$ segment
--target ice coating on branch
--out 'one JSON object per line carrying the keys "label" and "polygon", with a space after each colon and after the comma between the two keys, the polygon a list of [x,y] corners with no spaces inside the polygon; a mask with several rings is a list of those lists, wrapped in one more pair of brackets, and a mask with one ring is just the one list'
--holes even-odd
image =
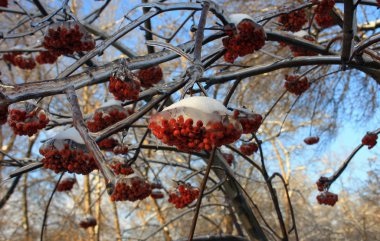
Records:
{"label": "ice coating on branch", "polygon": [[71,140],[79,144],[85,144],[82,138],[79,133],[74,126],[70,128],[65,130],[57,134],[53,139],[60,140]]}
{"label": "ice coating on branch", "polygon": [[238,13],[236,14],[232,14],[229,16],[230,20],[230,22],[235,24],[236,26],[242,21],[245,19],[249,19],[248,20],[254,21],[253,18],[246,14]]}

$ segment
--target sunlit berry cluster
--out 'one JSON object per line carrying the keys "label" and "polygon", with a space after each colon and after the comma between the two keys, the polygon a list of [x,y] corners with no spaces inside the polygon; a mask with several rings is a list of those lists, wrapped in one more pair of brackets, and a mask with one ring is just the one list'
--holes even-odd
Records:
{"label": "sunlit berry cluster", "polygon": [[304,139],[304,143],[308,145],[312,145],[318,143],[319,141],[319,137],[315,136],[310,136],[312,137],[308,137]]}
{"label": "sunlit berry cluster", "polygon": [[57,59],[59,56],[57,53],[49,51],[41,51],[36,57],[36,62],[39,64],[51,64],[55,63]]}
{"label": "sunlit berry cluster", "polygon": [[151,193],[152,189],[150,184],[142,178],[137,176],[138,175],[131,174],[135,176],[132,177],[122,178],[118,180],[116,184],[115,189],[111,196],[111,201],[127,201],[125,200],[131,201],[142,200],[149,196]]}
{"label": "sunlit berry cluster", "polygon": [[[44,157],[41,161],[44,167],[52,170],[57,173],[61,172],[65,172],[81,174],[86,175],[98,168],[97,167],[96,163],[91,155],[87,153],[85,147],[78,144],[72,144],[72,140],[55,140],[53,139],[43,145],[40,149],[40,154],[44,156]],[[55,141],[62,141],[63,148],[57,148],[54,144]]]}
{"label": "sunlit berry cluster", "polygon": [[298,75],[285,75],[285,80],[284,86],[287,91],[296,95],[300,95],[310,88],[310,84],[308,81],[307,77],[302,77]]}
{"label": "sunlit berry cluster", "polygon": [[376,133],[372,133],[368,132],[362,139],[362,143],[363,145],[367,145],[368,147],[368,149],[372,149],[377,143],[378,135]]}
{"label": "sunlit berry cluster", "polygon": [[227,163],[231,166],[234,160],[234,158],[233,154],[227,153],[223,153],[223,157],[226,159]]}
{"label": "sunlit berry cluster", "polygon": [[88,129],[92,132],[97,132],[102,130],[127,117],[129,112],[120,106],[108,106],[110,107],[106,107],[98,109],[97,109],[92,117],[87,122]]}
{"label": "sunlit berry cluster", "polygon": [[315,9],[315,18],[317,25],[323,28],[327,28],[332,26],[336,23],[335,22],[333,18],[330,14],[331,13],[333,8],[334,8],[335,2],[334,0],[321,0]]}
{"label": "sunlit berry cluster", "polygon": [[3,59],[7,62],[22,69],[33,69],[36,67],[36,63],[32,56],[30,55],[27,56],[22,54],[18,52],[13,52],[15,53],[11,53],[5,54],[3,55]]}
{"label": "sunlit berry cluster", "polygon": [[0,125],[2,125],[6,123],[7,122],[8,114],[8,105],[1,105],[0,103]]}
{"label": "sunlit berry cluster", "polygon": [[242,57],[243,56],[250,54],[260,49],[264,46],[266,37],[263,27],[257,24],[250,20],[242,20],[237,26],[237,33],[227,37],[222,40],[223,44],[227,51],[224,55],[225,62],[233,63],[238,56]]}
{"label": "sunlit berry cluster", "polygon": [[111,76],[110,78],[109,87],[109,91],[114,95],[115,99],[123,101],[128,100],[137,100],[139,95],[141,83],[137,80],[133,80],[125,78],[124,80],[120,80],[122,79],[115,77],[117,76]]}
{"label": "sunlit berry cluster", "polygon": [[[303,56],[313,56],[318,55],[318,53],[314,51],[304,47],[300,46],[293,45],[289,45],[290,50],[291,50],[294,57]],[[315,42],[315,38],[311,36],[307,35],[302,37],[305,39],[311,42]]]}
{"label": "sunlit berry cluster", "polygon": [[115,147],[119,144],[118,140],[117,140],[113,138],[107,138],[97,143],[99,147],[101,150],[108,151],[112,152]]}
{"label": "sunlit berry cluster", "polygon": [[151,119],[149,126],[155,136],[164,143],[171,146],[176,146],[179,150],[190,151],[211,150],[213,146],[219,147],[219,146],[231,143],[235,141],[240,137],[241,133],[240,125],[236,125],[237,122],[228,122],[224,123],[221,121],[211,121],[206,124],[206,127],[200,119],[195,124],[192,118],[185,119],[182,115],[176,119],[172,118],[168,119],[163,119],[155,121]]}
{"label": "sunlit berry cluster", "polygon": [[158,66],[154,66],[144,69],[140,69],[137,74],[137,75],[140,80],[141,84],[141,86],[145,88],[149,88],[161,81],[163,77],[163,73],[161,68]]}
{"label": "sunlit berry cluster", "polygon": [[93,217],[88,217],[80,221],[79,226],[82,228],[86,229],[90,227],[95,227],[97,224],[97,222],[95,218]]}
{"label": "sunlit berry cluster", "polygon": [[292,13],[287,14],[283,14],[280,16],[278,21],[282,24],[281,28],[286,31],[296,32],[301,30],[303,25],[307,22],[306,14],[304,9],[301,9],[301,10],[290,12]]}
{"label": "sunlit berry cluster", "polygon": [[124,155],[128,153],[129,149],[127,145],[119,145],[115,147],[114,148],[113,150],[114,154],[119,155]]}
{"label": "sunlit berry cluster", "polygon": [[319,204],[322,205],[322,204],[325,205],[334,206],[338,200],[338,195],[335,194],[327,191],[323,191],[325,192],[320,193],[316,198]]}
{"label": "sunlit berry cluster", "polygon": [[44,38],[43,45],[46,49],[52,52],[56,56],[68,54],[72,54],[75,52],[92,50],[95,46],[95,43],[92,37],[81,27],[76,23],[72,21],[67,21],[69,22],[57,23],[54,27],[54,25],[49,28]]}
{"label": "sunlit berry cluster", "polygon": [[70,191],[73,187],[76,182],[76,179],[71,177],[67,178],[65,178],[60,181],[57,187],[57,191],[59,192]]}
{"label": "sunlit berry cluster", "polygon": [[329,182],[329,178],[323,176],[321,177],[320,177],[318,181],[316,183],[318,190],[318,191],[322,192],[322,191],[326,190],[329,185],[330,181]]}
{"label": "sunlit berry cluster", "polygon": [[168,202],[174,204],[177,209],[181,209],[191,203],[199,197],[200,192],[198,188],[193,187],[189,184],[182,184],[178,186],[176,190],[169,193],[169,198]]}
{"label": "sunlit berry cluster", "polygon": [[49,121],[45,113],[42,109],[38,108],[33,108],[35,106],[25,102],[24,103],[11,105],[9,108],[8,123],[11,128],[15,134],[20,135],[26,135],[31,136],[38,132],[37,131],[45,128]]}
{"label": "sunlit berry cluster", "polygon": [[122,161],[114,160],[109,164],[110,167],[116,175],[129,175],[133,173],[134,173],[133,169],[128,165]]}
{"label": "sunlit berry cluster", "polygon": [[251,143],[247,144],[244,144],[240,146],[240,150],[243,154],[247,155],[251,155],[256,152],[257,152],[259,148],[257,144],[255,143]]}
{"label": "sunlit berry cluster", "polygon": [[262,117],[260,114],[247,114],[244,116],[239,116],[239,111],[235,110],[234,113],[235,118],[237,118],[240,123],[242,127],[242,132],[243,134],[247,134],[257,132],[257,131],[260,127],[262,123],[263,118]]}

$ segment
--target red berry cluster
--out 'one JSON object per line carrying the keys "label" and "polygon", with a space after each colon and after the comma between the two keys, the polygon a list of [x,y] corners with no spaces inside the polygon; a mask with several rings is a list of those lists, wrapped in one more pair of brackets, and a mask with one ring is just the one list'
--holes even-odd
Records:
{"label": "red berry cluster", "polygon": [[98,168],[97,167],[96,163],[91,155],[84,152],[80,147],[78,148],[73,145],[68,144],[70,143],[65,143],[63,148],[59,151],[54,145],[54,140],[50,143],[45,143],[40,150],[40,154],[44,156],[44,157],[41,161],[44,167],[53,170],[55,173],[64,172],[74,173],[86,175]]}
{"label": "red berry cluster", "polygon": [[182,185],[178,185],[177,189],[173,192],[169,192],[169,198],[168,202],[174,204],[177,209],[181,209],[183,208],[187,205],[191,203],[199,197],[200,192],[198,188],[193,187],[189,184],[180,184]]}
{"label": "red berry cluster", "polygon": [[239,121],[242,126],[243,134],[247,134],[257,132],[262,123],[263,118],[262,117],[260,114],[247,114],[247,115],[243,117],[238,117],[239,113],[236,109],[234,112],[234,115]]}
{"label": "red berry cluster", "polygon": [[0,7],[7,7],[8,5],[8,0],[0,0]]}
{"label": "red berry cluster", "polygon": [[287,91],[296,95],[300,95],[310,88],[310,84],[308,81],[307,77],[302,77],[302,78],[298,75],[285,75],[285,80],[284,86]]}
{"label": "red berry cluster", "polygon": [[54,52],[46,51],[42,51],[44,52],[40,52],[36,57],[36,62],[40,64],[51,64],[55,63],[57,59],[59,56]]}
{"label": "red berry cluster", "polygon": [[44,38],[43,45],[47,50],[51,51],[54,55],[58,56],[68,54],[72,54],[75,52],[84,51],[88,51],[94,49],[95,43],[91,36],[81,27],[77,24],[71,21],[67,22],[59,23],[55,26],[48,29],[48,31]]}
{"label": "red berry cluster", "polygon": [[317,200],[320,205],[324,204],[325,205],[334,206],[335,204],[338,200],[338,195],[335,194],[327,191],[321,193],[317,196]]}
{"label": "red berry cluster", "polygon": [[223,153],[223,157],[226,159],[227,163],[231,166],[234,160],[234,156],[232,154],[228,153]]}
{"label": "red berry cluster", "polygon": [[141,86],[145,88],[149,88],[161,81],[163,77],[163,73],[161,68],[158,66],[153,66],[148,68],[139,70],[137,74],[137,75],[141,82]]}
{"label": "red berry cluster", "polygon": [[161,119],[161,121],[154,121],[152,117],[149,126],[154,135],[164,143],[171,146],[176,146],[179,150],[190,151],[211,150],[213,146],[219,147],[219,146],[231,143],[237,140],[241,134],[240,125],[238,126],[232,122],[226,123],[209,121],[205,127],[201,120],[198,120],[195,125],[193,119],[189,118],[185,120],[181,114],[177,119],[171,118],[169,120],[165,119]]}
{"label": "red berry cluster", "polygon": [[304,139],[304,143],[308,145],[312,145],[318,143],[319,141],[319,137],[315,136],[311,136],[313,137],[309,137]]}
{"label": "red berry cluster", "polygon": [[363,145],[367,145],[368,147],[368,149],[372,149],[377,143],[378,136],[377,134],[368,132],[362,139],[362,143]]}
{"label": "red berry cluster", "polygon": [[[335,2],[334,0],[321,0],[315,9],[315,19],[318,25],[323,28],[327,28],[332,26],[335,25],[335,22],[332,16],[330,16],[330,14],[333,8],[334,8]],[[319,1],[315,1],[313,2],[317,2]]]}
{"label": "red berry cluster", "polygon": [[59,192],[70,191],[73,187],[76,182],[76,180],[77,179],[69,177],[71,178],[66,178],[60,181],[57,187],[57,191]]}
{"label": "red berry cluster", "polygon": [[119,155],[124,155],[128,153],[129,149],[127,145],[119,145],[115,147],[114,148],[113,150],[114,154]]}
{"label": "red berry cluster", "polygon": [[110,151],[112,152],[113,150],[119,143],[116,139],[112,138],[107,138],[97,143],[100,149],[106,151]]}
{"label": "red berry cluster", "polygon": [[15,53],[11,53],[5,54],[3,55],[3,59],[7,62],[11,63],[13,65],[18,67],[22,69],[32,69],[36,67],[36,65],[35,61],[32,56],[25,56],[18,52],[13,52]]}
{"label": "red berry cluster", "polygon": [[316,183],[318,190],[318,191],[322,192],[322,191],[326,190],[329,185],[330,181],[329,182],[329,178],[323,176],[321,177],[320,177],[318,181]]}
{"label": "red berry cluster", "polygon": [[222,40],[223,44],[227,51],[224,55],[225,62],[233,63],[238,56],[242,57],[243,56],[250,54],[260,49],[264,46],[265,42],[266,35],[262,26],[259,25],[250,20],[242,20],[237,26],[237,33],[227,37]]}
{"label": "red berry cluster", "polygon": [[89,217],[85,219],[81,221],[80,220],[79,226],[82,228],[86,229],[90,227],[93,227],[97,225],[97,223],[96,219],[92,217]]}
{"label": "red berry cluster", "polygon": [[0,105],[0,125],[2,125],[6,123],[7,122],[8,112],[8,105]]}
{"label": "red berry cluster", "polygon": [[110,107],[106,107],[98,109],[97,109],[91,119],[90,118],[87,122],[88,129],[92,132],[97,132],[102,130],[127,117],[128,115],[128,111],[123,108],[119,106],[108,106]]}
{"label": "red berry cluster", "polygon": [[240,151],[245,155],[252,155],[253,153],[257,152],[259,148],[257,144],[255,143],[250,143],[248,144],[244,144],[240,146]]}
{"label": "red berry cluster", "polygon": [[164,194],[159,190],[153,190],[150,196],[154,199],[160,199],[164,198]]}
{"label": "red berry cluster", "polygon": [[135,80],[125,79],[124,81],[114,76],[110,77],[109,87],[109,91],[114,95],[115,99],[123,101],[126,100],[137,100],[139,95],[141,83],[137,80]]}
{"label": "red berry cluster", "polygon": [[17,107],[18,106],[13,107],[11,106],[9,111],[8,122],[9,125],[12,129],[15,134],[20,135],[26,135],[31,136],[35,134],[39,130],[45,128],[49,121],[44,111],[38,108],[29,112],[25,111],[25,108]]}
{"label": "red berry cluster", "polygon": [[149,196],[151,194],[152,190],[151,185],[142,178],[135,176],[131,178],[129,178],[119,179],[117,183],[114,191],[112,195],[111,196],[111,201],[124,201],[126,200],[131,201],[142,200]]}
{"label": "red berry cluster", "polygon": [[114,161],[111,162],[109,166],[111,166],[110,167],[116,175],[129,175],[133,173],[134,173],[133,169],[125,163],[123,162],[114,160]]}
{"label": "red berry cluster", "polygon": [[[289,45],[289,47],[292,52],[294,57],[303,56],[313,56],[318,55],[318,53],[303,47],[294,45]],[[311,36],[305,35],[307,36],[303,36],[304,39],[309,41],[311,42],[315,42],[315,38],[314,38]]]}
{"label": "red berry cluster", "polygon": [[301,30],[303,25],[307,22],[306,14],[304,9],[301,9],[301,10],[290,12],[292,13],[287,14],[283,14],[280,16],[278,21],[282,24],[282,29],[286,31],[297,32]]}

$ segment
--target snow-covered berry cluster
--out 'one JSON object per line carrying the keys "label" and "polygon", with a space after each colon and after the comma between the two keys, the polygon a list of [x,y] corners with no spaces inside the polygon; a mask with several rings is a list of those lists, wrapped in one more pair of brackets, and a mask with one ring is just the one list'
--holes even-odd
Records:
{"label": "snow-covered berry cluster", "polygon": [[140,69],[137,73],[138,78],[140,79],[141,85],[141,86],[145,88],[149,88],[161,81],[163,77],[163,73],[161,68],[158,66],[154,66],[144,69]]}
{"label": "snow-covered berry cluster", "polygon": [[329,178],[323,176],[321,177],[320,177],[318,181],[316,183],[318,190],[318,191],[322,192],[322,191],[326,190],[329,185],[330,181],[329,182]]}
{"label": "snow-covered berry cluster", "polygon": [[39,64],[51,64],[55,63],[59,56],[56,52],[48,51],[41,51],[36,57],[36,62]]}
{"label": "snow-covered berry cluster", "polygon": [[164,143],[171,146],[175,146],[179,149],[185,151],[196,151],[205,150],[210,151],[213,146],[218,147],[222,145],[229,144],[235,141],[240,137],[242,132],[240,123],[227,115],[228,110],[219,102],[211,98],[198,96],[184,99],[166,108],[162,111],[152,116],[150,120],[149,127],[154,135]]}
{"label": "snow-covered berry cluster", "polygon": [[73,54],[74,52],[87,51],[94,49],[95,45],[95,42],[90,34],[86,32],[84,28],[77,23],[73,21],[66,21],[53,24],[50,26],[44,38],[43,46],[53,54],[57,56],[68,54]]}
{"label": "snow-covered berry cluster", "polygon": [[6,123],[7,122],[8,114],[8,105],[4,104],[6,105],[2,105],[1,103],[0,108],[0,125],[2,125]]}
{"label": "snow-covered berry cluster", "polygon": [[39,130],[45,128],[49,121],[48,118],[43,110],[28,102],[18,102],[20,103],[13,104],[9,106],[8,124],[12,129],[15,134],[20,135],[26,135],[31,136],[35,134]]}
{"label": "snow-covered berry cluster", "polygon": [[199,197],[200,192],[198,188],[195,188],[190,185],[192,184],[182,184],[177,186],[176,190],[169,193],[169,198],[168,202],[174,204],[177,209],[181,209],[191,203]]}
{"label": "snow-covered berry cluster", "polygon": [[306,23],[307,23],[306,13],[304,9],[301,9],[301,10],[290,12],[292,13],[287,14],[283,14],[280,16],[278,21],[282,24],[281,29],[285,30],[286,31],[296,32],[301,30],[303,25]]}
{"label": "snow-covered berry cluster", "polygon": [[107,106],[97,109],[91,118],[87,120],[87,124],[88,128],[91,132],[97,132],[102,130],[112,125],[121,120],[126,118],[128,115],[128,111],[121,107],[122,106],[115,105],[111,105],[113,106]]}
{"label": "snow-covered berry cluster", "polygon": [[114,158],[109,165],[110,167],[116,175],[129,175],[134,173],[133,169],[128,165],[124,162],[115,158]]}
{"label": "snow-covered berry cluster", "polygon": [[[293,45],[289,45],[290,50],[291,50],[294,57],[303,56],[313,56],[318,55],[318,53],[312,50],[308,49],[304,47]],[[315,38],[311,36],[307,35],[303,36],[304,39],[311,42],[315,42]]]}
{"label": "snow-covered berry cluster", "polygon": [[[334,0],[320,0],[315,10],[315,20],[318,25],[319,26],[323,28],[327,28],[332,26],[335,25],[335,22],[333,18],[330,14],[331,13],[333,8],[334,8],[335,2]],[[317,2],[319,1],[314,1]]]}
{"label": "snow-covered berry cluster", "polygon": [[245,19],[237,24],[237,31],[227,31],[230,35],[222,40],[223,44],[227,51],[224,55],[225,62],[233,63],[238,56],[242,57],[260,49],[264,46],[265,42],[266,36],[265,32],[262,26],[249,19]]}
{"label": "snow-covered berry cluster", "polygon": [[82,228],[86,229],[90,227],[95,227],[97,224],[97,222],[95,218],[93,217],[88,217],[80,221],[79,226]]}
{"label": "snow-covered berry cluster", "polygon": [[127,201],[125,200],[131,201],[142,200],[149,196],[151,194],[152,190],[151,185],[144,179],[140,177],[135,174],[132,174],[124,178],[119,179],[116,184],[114,191],[111,196],[111,201]]}
{"label": "snow-covered berry cluster", "polygon": [[76,179],[71,177],[67,178],[65,178],[59,182],[58,186],[57,187],[57,191],[59,192],[63,192],[72,190],[73,187],[76,182]]}
{"label": "snow-covered berry cluster", "polygon": [[253,114],[247,114],[239,116],[239,111],[235,110],[234,113],[234,117],[237,118],[240,123],[242,127],[242,132],[243,134],[247,134],[257,132],[257,131],[260,127],[263,119],[261,115],[259,114],[251,113]]}
{"label": "snow-covered berry cluster", "polygon": [[223,153],[223,157],[226,159],[227,163],[231,166],[234,160],[234,158],[233,154],[229,153]]}
{"label": "snow-covered berry cluster", "polygon": [[244,144],[240,146],[240,150],[243,154],[247,155],[251,155],[256,152],[257,152],[259,148],[257,144],[255,143],[247,143],[249,144]]}
{"label": "snow-covered berry cluster", "polygon": [[285,75],[285,80],[286,80],[284,84],[285,89],[289,92],[296,95],[300,95],[310,88],[310,84],[308,81],[307,77],[302,77],[298,75]]}
{"label": "snow-covered berry cluster", "polygon": [[3,59],[7,62],[22,69],[33,69],[36,67],[36,63],[34,59],[31,55],[22,55],[22,54],[18,52],[13,52],[15,53],[11,53],[5,54],[3,55]]}
{"label": "snow-covered berry cluster", "polygon": [[375,133],[368,132],[362,139],[362,143],[363,145],[367,145],[368,147],[368,149],[372,149],[377,143],[378,135]]}
{"label": "snow-covered berry cluster", "polygon": [[312,145],[318,143],[319,141],[319,137],[315,136],[310,136],[312,137],[308,137],[304,139],[304,143],[308,145]]}
{"label": "snow-covered berry cluster", "polygon": [[334,206],[338,200],[338,195],[335,194],[327,191],[325,191],[321,193],[316,197],[319,204],[322,205],[322,204],[325,205]]}
{"label": "snow-covered berry cluster", "polygon": [[132,79],[127,77],[123,71],[123,67],[119,68],[111,75],[109,85],[109,90],[117,100],[123,101],[128,100],[137,100],[139,96],[140,91],[141,83],[137,77]]}

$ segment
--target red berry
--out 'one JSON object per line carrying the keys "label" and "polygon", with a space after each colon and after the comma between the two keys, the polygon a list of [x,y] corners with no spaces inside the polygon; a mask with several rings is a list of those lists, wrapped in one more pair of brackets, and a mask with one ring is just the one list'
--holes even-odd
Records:
{"label": "red berry", "polygon": [[324,192],[323,192],[316,197],[319,204],[322,205],[322,204],[325,205],[334,206],[335,204],[338,200],[338,195],[335,194],[327,191],[326,191]]}
{"label": "red berry", "polygon": [[61,180],[58,185],[57,187],[57,191],[59,192],[70,191],[73,187],[76,182],[76,179],[74,178],[66,178],[62,180]]}
{"label": "red berry", "polygon": [[362,139],[362,143],[363,145],[367,145],[368,147],[368,149],[372,149],[377,143],[378,135],[375,133],[367,132],[367,133]]}
{"label": "red berry", "polygon": [[311,145],[315,144],[319,142],[319,137],[313,136],[314,137],[309,137],[304,139],[304,141],[307,145]]}
{"label": "red berry", "polygon": [[243,154],[247,155],[251,155],[256,152],[257,152],[259,148],[257,144],[255,143],[251,143],[247,144],[243,144],[240,148],[240,150]]}

